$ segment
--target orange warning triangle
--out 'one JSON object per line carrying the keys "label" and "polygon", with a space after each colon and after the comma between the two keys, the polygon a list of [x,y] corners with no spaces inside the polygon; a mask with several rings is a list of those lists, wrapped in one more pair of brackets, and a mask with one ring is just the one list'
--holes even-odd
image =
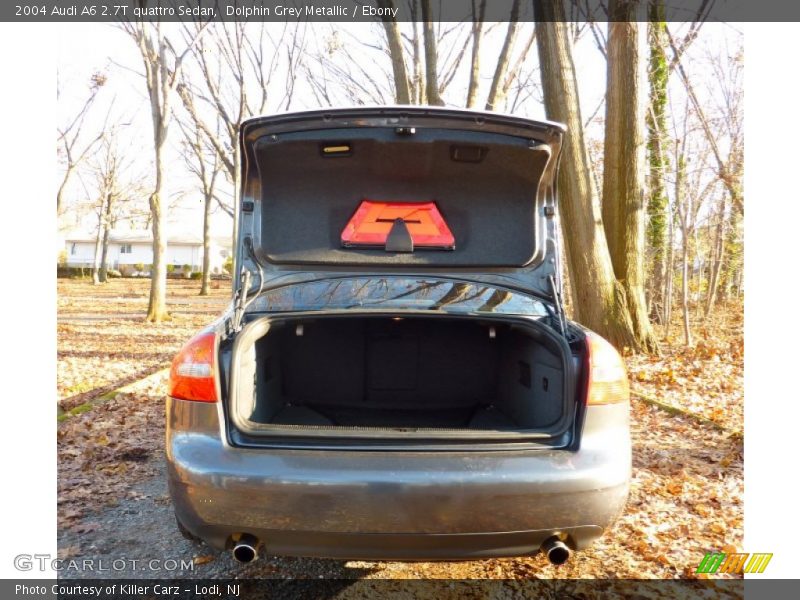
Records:
{"label": "orange warning triangle", "polygon": [[415,248],[455,249],[454,237],[438,208],[435,202],[383,202],[363,200],[343,230],[341,236],[341,242],[344,247],[384,247],[388,236],[395,222],[399,219],[404,222],[412,239]]}

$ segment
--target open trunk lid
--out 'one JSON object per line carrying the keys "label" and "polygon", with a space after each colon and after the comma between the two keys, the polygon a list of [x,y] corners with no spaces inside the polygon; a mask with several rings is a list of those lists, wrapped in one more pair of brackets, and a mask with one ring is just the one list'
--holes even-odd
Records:
{"label": "open trunk lid", "polygon": [[235,277],[235,288],[258,284],[261,289],[327,277],[379,274],[411,274],[454,277],[504,286],[554,300],[560,286],[557,241],[555,179],[563,131],[562,125],[491,113],[424,107],[384,107],[314,111],[255,118],[244,123],[240,131],[241,173],[240,211],[235,273],[250,272],[246,278]]}

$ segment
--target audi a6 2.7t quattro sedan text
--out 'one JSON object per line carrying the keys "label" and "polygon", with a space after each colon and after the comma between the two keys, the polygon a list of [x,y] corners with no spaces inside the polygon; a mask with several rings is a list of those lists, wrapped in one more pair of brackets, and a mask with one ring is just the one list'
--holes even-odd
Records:
{"label": "audi a6 2.7t quattro sedan text", "polygon": [[222,316],[185,345],[172,363],[167,410],[167,451],[169,484],[180,531],[249,562],[261,553],[360,559],[460,559],[545,553],[552,563],[562,563],[601,535],[625,506],[631,470],[628,383],[623,361],[609,342],[566,318],[561,306],[556,176],[563,126],[497,114],[424,107],[381,107],[302,112],[250,119],[240,128],[241,184],[232,303]]}

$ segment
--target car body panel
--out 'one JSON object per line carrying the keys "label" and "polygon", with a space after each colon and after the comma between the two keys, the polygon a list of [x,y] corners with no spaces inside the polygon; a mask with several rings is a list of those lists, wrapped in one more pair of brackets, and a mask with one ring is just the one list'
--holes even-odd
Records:
{"label": "car body panel", "polygon": [[[235,448],[220,437],[219,411],[215,405],[169,399],[168,410],[167,447],[170,487],[178,518],[188,530],[221,549],[232,534],[245,531],[257,536],[276,552],[305,555],[419,559],[462,556],[455,546],[441,540],[440,553],[427,536],[465,536],[463,550],[480,555],[514,554],[526,542],[531,552],[555,532],[564,532],[577,549],[591,542],[610,524],[625,504],[631,467],[626,405],[591,407],[586,416],[581,448],[577,451],[549,450],[478,452],[317,451]],[[499,535],[495,540],[479,537],[487,533]],[[311,536],[303,542],[301,532]]]}

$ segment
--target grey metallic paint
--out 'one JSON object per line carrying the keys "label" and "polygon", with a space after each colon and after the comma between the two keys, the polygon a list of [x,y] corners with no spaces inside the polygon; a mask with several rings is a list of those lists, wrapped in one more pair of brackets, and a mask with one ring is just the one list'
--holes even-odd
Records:
{"label": "grey metallic paint", "polygon": [[359,558],[400,558],[413,559],[511,555],[536,551],[543,540],[557,532],[568,535],[570,543],[579,550],[595,539],[622,510],[627,496],[631,468],[627,405],[594,406],[587,409],[580,449],[575,452],[560,450],[435,452],[275,450],[233,448],[221,438],[217,404],[168,399],[167,452],[170,488],[177,516],[186,528],[217,548],[224,548],[230,535],[245,531],[262,539],[270,553]]}

